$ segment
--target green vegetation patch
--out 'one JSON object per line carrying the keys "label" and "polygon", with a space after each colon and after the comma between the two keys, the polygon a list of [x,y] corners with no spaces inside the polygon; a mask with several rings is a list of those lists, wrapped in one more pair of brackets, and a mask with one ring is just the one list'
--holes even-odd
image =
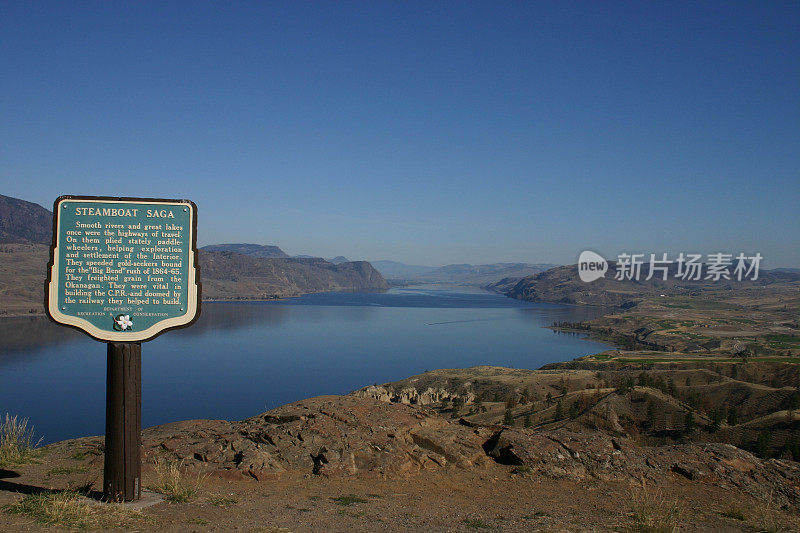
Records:
{"label": "green vegetation patch", "polygon": [[468,527],[475,529],[490,529],[491,527],[490,525],[482,520],[478,519],[468,518],[464,518],[464,524]]}
{"label": "green vegetation patch", "polygon": [[337,497],[333,497],[329,499],[338,505],[345,506],[349,506],[353,505],[357,503],[367,503],[367,500],[351,494],[352,495],[348,495]]}
{"label": "green vegetation patch", "polygon": [[28,516],[39,523],[72,529],[96,529],[129,528],[140,526],[145,522],[151,520],[140,513],[117,505],[92,505],[79,493],[72,491],[60,491],[56,492],[43,492],[26,496],[16,503],[7,505],[2,508],[4,513]]}
{"label": "green vegetation patch", "polygon": [[800,336],[797,336],[789,334],[767,334],[762,337],[769,341],[786,344],[795,345],[800,344]]}
{"label": "green vegetation patch", "polygon": [[745,521],[746,517],[742,510],[734,507],[729,507],[720,514],[725,517],[730,518],[741,521]]}
{"label": "green vegetation patch", "polygon": [[76,451],[68,457],[71,459],[81,461],[85,459],[86,457],[86,453],[82,450],[76,450]]}
{"label": "green vegetation patch", "polygon": [[234,505],[238,503],[238,499],[231,497],[226,497],[219,496],[215,497],[212,497],[208,500],[210,504],[215,506],[222,507],[228,507]]}

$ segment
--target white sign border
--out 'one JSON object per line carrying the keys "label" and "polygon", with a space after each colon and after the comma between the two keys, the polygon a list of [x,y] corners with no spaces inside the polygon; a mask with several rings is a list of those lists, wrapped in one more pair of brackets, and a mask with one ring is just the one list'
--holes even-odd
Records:
{"label": "white sign border", "polygon": [[[200,291],[200,284],[197,280],[198,270],[196,263],[196,207],[193,202],[185,200],[168,200],[133,198],[73,196],[61,196],[54,202],[54,214],[53,233],[46,287],[46,303],[45,308],[49,317],[57,323],[76,328],[101,341],[112,342],[141,342],[150,340],[167,330],[186,326],[194,322],[199,315]],[[63,202],[106,203],[134,203],[148,205],[178,205],[189,208],[190,225],[188,269],[189,281],[187,304],[186,312],[182,315],[162,320],[143,331],[108,331],[100,329],[88,321],[79,317],[63,314],[58,307],[58,291],[61,281],[58,277],[59,271],[59,232],[61,219],[59,210]]]}

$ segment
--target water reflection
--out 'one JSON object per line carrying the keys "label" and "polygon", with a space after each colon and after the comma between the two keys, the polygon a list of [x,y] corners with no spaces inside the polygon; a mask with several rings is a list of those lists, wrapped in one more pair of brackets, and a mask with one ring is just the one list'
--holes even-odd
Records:
{"label": "water reflection", "polygon": [[0,320],[0,362],[7,358],[24,355],[29,351],[45,345],[62,343],[71,341],[86,335],[75,330],[57,325],[45,317],[38,316],[34,317],[13,317]]}
{"label": "water reflection", "polygon": [[172,334],[179,333],[183,335],[203,335],[212,330],[233,331],[250,327],[261,324],[279,324],[286,320],[288,310],[284,307],[263,305],[263,302],[209,302],[202,304],[201,313],[196,323],[189,327],[178,330]]}

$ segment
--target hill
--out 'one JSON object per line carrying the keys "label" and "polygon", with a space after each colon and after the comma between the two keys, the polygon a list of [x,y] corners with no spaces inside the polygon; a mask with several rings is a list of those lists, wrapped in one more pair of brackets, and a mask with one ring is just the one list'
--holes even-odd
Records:
{"label": "hill", "polygon": [[329,291],[378,290],[388,288],[386,281],[368,262],[360,261],[335,264],[320,258],[261,258],[230,252],[213,252],[202,250],[199,258],[203,287],[203,297],[209,299],[267,299],[294,296],[306,293]]}
{"label": "hill", "polygon": [[[651,360],[639,354],[625,354],[621,358],[609,352],[568,362],[549,364],[538,370],[513,369],[484,366],[465,369],[441,369],[379,386],[368,386],[352,394],[389,402],[428,406],[440,414],[481,426],[503,424],[543,431],[565,429],[580,434],[600,431],[629,438],[641,445],[655,446],[669,443],[714,442],[729,444],[754,452],[765,458],[776,457],[800,460],[800,410],[800,367],[796,363],[759,361],[746,363],[698,357],[673,357],[667,361]],[[687,427],[687,413],[693,414],[693,427]],[[769,442],[763,442],[765,431],[770,437]]]}
{"label": "hill", "polygon": [[271,245],[245,244],[218,244],[216,245],[210,245],[202,247],[201,249],[210,252],[232,252],[244,255],[263,258],[286,258],[290,257],[277,246]]}
{"label": "hill", "polygon": [[0,249],[0,316],[7,315],[44,314],[44,286],[47,263],[49,259],[49,246],[42,244],[1,244]]}
{"label": "hill", "polygon": [[387,260],[377,260],[370,263],[387,279],[400,280],[412,280],[422,274],[429,273],[438,267],[423,266],[419,265],[410,265],[395,261]]}
{"label": "hill", "polygon": [[432,267],[406,264],[392,261],[381,260],[373,262],[374,266],[388,279],[408,282],[427,283],[455,283],[482,286],[490,285],[504,279],[516,281],[524,277],[541,272],[554,266],[550,264],[502,263],[476,265],[468,264],[452,264],[439,267]]}
{"label": "hill", "polygon": [[756,281],[745,280],[741,281],[723,279],[716,281],[702,279],[698,281],[675,279],[677,265],[673,263],[669,268],[666,281],[655,276],[650,280],[645,280],[649,272],[649,265],[642,265],[640,280],[614,280],[616,262],[609,262],[608,272],[605,277],[589,283],[580,280],[577,265],[559,266],[524,278],[505,293],[510,297],[525,300],[568,304],[631,307],[651,297],[689,297],[711,292],[722,293],[757,288],[765,288],[800,281],[800,274],[784,270],[761,270]]}
{"label": "hill", "polygon": [[11,197],[0,195],[0,243],[29,243],[50,244],[52,231],[52,212],[37,204]]}
{"label": "hill", "polygon": [[[142,432],[142,485],[164,493],[147,495],[155,504],[129,515],[118,506],[102,506],[73,493],[77,486],[96,499],[101,488],[104,442],[102,437],[87,437],[49,444],[35,464],[2,466],[0,530],[40,530],[34,519],[43,515],[42,506],[61,504],[66,497],[95,528],[158,531],[215,530],[314,531],[530,531],[534,530],[607,531],[763,531],[796,530],[800,525],[800,465],[790,460],[759,457],[726,443],[693,441],[644,443],[631,433],[628,415],[647,408],[638,398],[644,390],[576,389],[582,379],[597,380],[593,371],[555,370],[525,371],[495,367],[435,371],[404,380],[403,388],[416,387],[424,393],[416,396],[371,397],[377,386],[346,396],[324,396],[296,401],[241,421],[189,420],[148,428]],[[586,396],[600,399],[585,411],[563,410],[571,414],[558,421],[522,427],[523,411],[545,404],[546,398],[511,408],[511,420],[480,419],[485,404],[469,387],[513,390],[531,381],[549,388],[564,402]],[[56,527],[76,529],[75,518],[63,512],[50,518]],[[427,387],[448,387],[449,395],[439,392],[433,403],[421,402]],[[172,493],[179,502],[163,501]],[[453,405],[464,414],[453,417]]]}
{"label": "hill", "polygon": [[553,269],[521,280],[507,292],[508,296],[525,300],[608,307],[612,313],[585,323],[553,323],[556,328],[583,331],[596,339],[629,349],[647,349],[665,352],[698,353],[744,357],[757,355],[770,356],[800,356],[800,274],[782,271],[761,271],[757,280],[686,281],[675,279],[673,269],[665,282],[660,279],[644,281],[646,272],[642,272],[642,281],[620,281],[609,278],[586,283],[578,278],[577,267],[573,265]]}
{"label": "hill", "polygon": [[[322,259],[262,258],[227,252],[210,252],[202,250],[200,254],[200,273],[204,299],[267,299],[294,296],[306,293],[329,291],[377,290],[389,288],[386,280],[367,262],[349,262],[337,264],[330,263]],[[42,244],[2,244],[0,248],[0,315],[43,314],[44,288],[47,262],[49,258],[49,247]]]}

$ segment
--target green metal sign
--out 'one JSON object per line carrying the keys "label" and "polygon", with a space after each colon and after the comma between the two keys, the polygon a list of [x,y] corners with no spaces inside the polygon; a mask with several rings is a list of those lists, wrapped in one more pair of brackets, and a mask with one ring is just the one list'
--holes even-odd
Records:
{"label": "green metal sign", "polygon": [[56,322],[77,328],[100,340],[114,342],[139,342],[151,339],[165,330],[185,326],[193,322],[199,313],[200,289],[197,280],[196,223],[196,206],[191,201],[152,199],[61,196],[54,203],[54,228],[48,279],[46,287],[46,308],[49,315]]}

